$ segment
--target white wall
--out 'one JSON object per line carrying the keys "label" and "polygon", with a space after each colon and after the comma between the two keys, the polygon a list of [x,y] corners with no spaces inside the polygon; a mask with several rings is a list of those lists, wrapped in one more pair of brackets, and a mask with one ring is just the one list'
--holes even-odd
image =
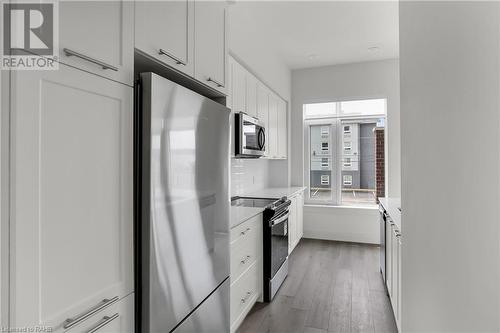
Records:
{"label": "white wall", "polygon": [[275,51],[275,46],[276,41],[270,40],[267,36],[266,31],[260,31],[259,23],[251,16],[246,8],[247,5],[252,5],[252,3],[238,2],[229,6],[228,11],[229,48],[230,52],[256,75],[261,80],[283,98],[289,102],[291,94],[291,71],[279,55]]}
{"label": "white wall", "polygon": [[402,326],[404,332],[498,332],[500,316],[500,255],[499,250],[500,204],[500,98],[500,6],[498,2],[411,2],[401,1],[400,6],[401,117],[402,149],[402,247]]}
{"label": "white wall", "polygon": [[[401,192],[400,142],[399,91],[399,61],[395,59],[297,70],[292,71],[292,131],[291,145],[292,149],[291,164],[291,184],[296,185],[304,185],[304,167],[303,114],[302,107],[303,103],[334,101],[371,98],[387,98],[387,118],[386,125],[387,151],[386,164],[387,190],[388,196],[399,197]],[[365,209],[330,207],[312,207],[304,210],[304,237],[317,237],[324,234],[324,239],[378,243],[379,239],[378,222],[375,209],[370,212]]]}
{"label": "white wall", "polygon": [[378,210],[374,209],[346,207],[312,206],[306,205],[304,208],[304,237],[308,238],[336,240],[363,243],[378,244],[380,241],[379,237]]}
{"label": "white wall", "polygon": [[[268,39],[265,32],[259,30],[259,25],[246,9],[247,4],[243,2],[230,5],[228,11],[229,49],[234,58],[240,62],[270,88],[289,103],[291,95],[291,71],[279,55],[274,52],[274,41]],[[240,195],[266,187],[280,187],[289,185],[290,171],[290,165],[289,160],[267,160],[263,159],[249,160],[233,159],[231,163],[231,196]]]}

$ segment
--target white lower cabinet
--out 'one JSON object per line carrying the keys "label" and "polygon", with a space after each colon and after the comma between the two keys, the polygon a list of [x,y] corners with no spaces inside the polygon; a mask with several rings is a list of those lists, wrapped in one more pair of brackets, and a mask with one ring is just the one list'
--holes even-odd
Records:
{"label": "white lower cabinet", "polygon": [[290,213],[288,221],[288,228],[289,250],[289,254],[292,252],[299,242],[303,235],[303,192],[301,191],[289,198],[291,201],[290,209]]}
{"label": "white lower cabinet", "polygon": [[392,269],[393,265],[392,264],[393,255],[392,250],[392,243],[393,225],[394,225],[391,219],[387,217],[386,228],[386,244],[385,242],[386,248],[386,284],[388,293],[391,298],[392,294]]}
{"label": "white lower cabinet", "polygon": [[262,260],[263,240],[263,216],[260,214],[237,226],[231,229],[230,259],[231,264],[230,308],[230,312],[231,332],[235,332],[256,301],[262,298],[263,266]]}
{"label": "white lower cabinet", "polygon": [[135,329],[134,324],[134,294],[130,294],[84,320],[65,332],[78,333],[133,333]]}
{"label": "white lower cabinet", "polygon": [[36,326],[48,326],[61,331],[67,320],[88,312],[97,306],[108,304],[133,292],[133,186],[133,166],[132,87],[61,64],[58,71],[12,71],[11,92],[11,164],[14,171],[11,175],[11,212],[10,273],[12,284],[10,290],[10,325],[15,327]]}
{"label": "white lower cabinet", "polygon": [[401,304],[402,296],[401,298],[402,290],[401,282],[402,280],[402,265],[401,267],[402,259],[401,261],[402,255],[402,249],[401,236],[399,236],[398,239],[398,262],[397,277],[398,281],[397,294],[397,305],[396,310],[397,312],[396,317],[396,321],[399,331],[401,331],[401,319],[402,315],[401,310]]}
{"label": "white lower cabinet", "polygon": [[390,217],[387,217],[386,228],[386,242],[385,246],[386,260],[386,284],[392,308],[398,329],[400,330],[401,326],[401,266],[402,260],[401,249],[402,251],[401,242],[401,234],[398,226],[394,223]]}

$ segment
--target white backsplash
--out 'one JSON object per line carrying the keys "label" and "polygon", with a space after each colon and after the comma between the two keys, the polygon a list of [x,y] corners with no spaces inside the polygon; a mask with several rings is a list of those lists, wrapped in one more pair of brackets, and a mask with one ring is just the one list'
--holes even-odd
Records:
{"label": "white backsplash", "polygon": [[231,158],[231,197],[245,195],[249,193],[269,186],[270,183],[269,178],[269,165],[270,161],[265,159],[241,159]]}

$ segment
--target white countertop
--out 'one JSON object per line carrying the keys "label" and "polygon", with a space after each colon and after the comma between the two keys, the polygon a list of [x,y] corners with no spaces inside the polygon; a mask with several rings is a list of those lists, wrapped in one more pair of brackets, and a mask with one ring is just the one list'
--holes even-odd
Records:
{"label": "white countertop", "polygon": [[401,206],[401,199],[399,198],[380,198],[379,201],[381,204],[385,209],[388,215],[392,218],[393,222],[397,225],[401,232],[401,212],[399,209]]}
{"label": "white countertop", "polygon": [[291,197],[301,191],[304,191],[306,187],[292,186],[293,187],[265,188],[257,191],[246,193],[242,196],[248,197],[267,198],[273,198],[278,199],[284,196]]}
{"label": "white countertop", "polygon": [[233,228],[244,222],[249,219],[257,215],[262,213],[264,210],[264,208],[250,207],[235,206],[231,206],[230,213],[230,228]]}
{"label": "white countertop", "polygon": [[[278,199],[284,196],[291,197],[295,195],[299,192],[304,191],[305,187],[300,187],[296,186],[294,187],[266,188],[260,190],[242,194],[241,197],[267,198],[274,199]],[[249,207],[235,206],[231,206],[230,215],[230,228],[233,228],[251,218],[263,212],[265,208]]]}

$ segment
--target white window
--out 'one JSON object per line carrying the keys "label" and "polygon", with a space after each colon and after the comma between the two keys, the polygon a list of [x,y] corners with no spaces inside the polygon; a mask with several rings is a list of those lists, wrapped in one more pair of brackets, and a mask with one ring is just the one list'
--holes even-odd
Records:
{"label": "white window", "polygon": [[322,127],[321,128],[321,137],[324,139],[329,139],[329,128],[328,126],[324,126]]}
{"label": "white window", "polygon": [[337,112],[337,103],[329,102],[331,103],[319,103],[305,104],[304,107],[304,112],[306,117],[309,118],[316,118],[327,117],[335,115]]}
{"label": "white window", "polygon": [[305,141],[306,146],[304,150],[306,165],[304,169],[304,180],[309,189],[305,199],[307,203],[331,205],[367,206],[376,207],[376,196],[375,129],[384,127],[386,102],[385,98],[359,101],[344,101],[328,103],[304,104]]}
{"label": "white window", "polygon": [[352,186],[352,175],[344,175],[343,178],[343,185],[346,186]]}
{"label": "white window", "polygon": [[340,102],[340,113],[343,115],[385,115],[386,109],[386,99],[370,99],[368,100],[364,100],[348,101]]}

